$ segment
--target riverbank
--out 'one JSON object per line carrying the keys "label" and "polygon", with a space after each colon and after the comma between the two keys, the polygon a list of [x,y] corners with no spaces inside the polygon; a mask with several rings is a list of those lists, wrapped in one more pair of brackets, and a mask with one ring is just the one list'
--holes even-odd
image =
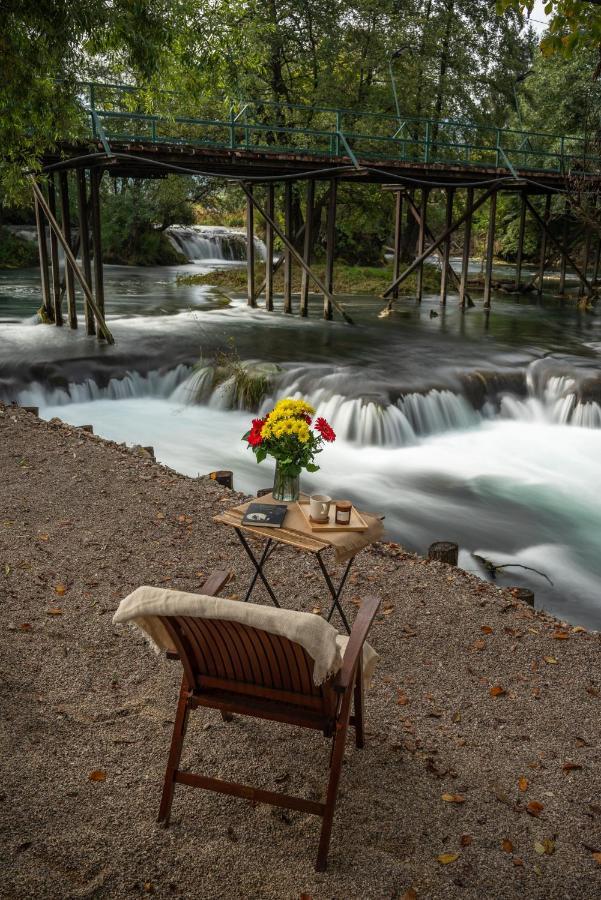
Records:
{"label": "riverbank", "polygon": [[[169,832],[154,824],[178,686],[177,667],[155,657],[133,630],[113,627],[111,619],[121,597],[143,582],[196,591],[211,568],[230,567],[236,575],[226,594],[239,596],[251,573],[234,535],[213,525],[211,516],[242,498],[206,479],[190,479],[71,426],[42,422],[25,411],[0,407],[0,460],[4,477],[0,522],[0,580],[3,603],[2,701],[2,897],[25,898],[156,896],[161,897],[397,897],[464,898],[499,897],[590,898],[601,890],[601,822],[598,729],[600,694],[598,634],[566,627],[461,570],[426,561],[386,543],[360,555],[344,605],[352,617],[362,594],[377,592],[384,602],[370,639],[382,657],[367,705],[368,742],[362,752],[348,745],[328,873],[317,876],[312,869],[318,831],[314,818],[178,788]],[[208,712],[192,720],[186,764],[214,774],[313,796],[319,791],[327,765],[327,746],[320,736],[244,719],[228,725]],[[320,580],[309,558],[284,549],[269,564],[284,605],[309,610],[325,603]]]}

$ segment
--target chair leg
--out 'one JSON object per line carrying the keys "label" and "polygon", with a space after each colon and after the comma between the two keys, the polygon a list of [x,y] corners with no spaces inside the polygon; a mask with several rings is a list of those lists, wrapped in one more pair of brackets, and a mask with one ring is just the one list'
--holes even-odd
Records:
{"label": "chair leg", "polygon": [[336,726],[336,730],[330,762],[330,774],[322,823],[316,866],[316,871],[326,871],[327,861],[331,836],[331,832],[344,753],[350,712],[351,690],[349,687],[343,701],[340,716]]}
{"label": "chair leg", "polygon": [[363,748],[364,744],[363,709],[363,676],[361,659],[358,664],[354,692],[354,714],[355,742],[357,748]]}
{"label": "chair leg", "polygon": [[183,744],[188,722],[190,708],[188,702],[188,696],[189,690],[185,675],[182,680],[176,714],[164,783],[162,797],[157,821],[168,827],[175,785],[174,776],[180,762]]}

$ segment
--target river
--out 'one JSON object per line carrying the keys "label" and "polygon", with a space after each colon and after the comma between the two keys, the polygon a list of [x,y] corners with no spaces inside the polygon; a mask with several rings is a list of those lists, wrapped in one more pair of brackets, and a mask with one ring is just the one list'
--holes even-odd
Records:
{"label": "river", "polygon": [[[282,395],[303,394],[332,424],[339,438],[320,456],[321,472],[303,478],[302,487],[351,498],[365,508],[385,513],[388,536],[423,554],[433,540],[455,540],[461,545],[460,565],[485,577],[473,553],[499,564],[512,563],[535,568],[547,577],[519,568],[506,568],[497,583],[533,587],[538,604],[573,623],[601,627],[601,502],[598,489],[601,453],[601,326],[599,316],[549,298],[495,296],[490,316],[478,306],[462,316],[452,294],[444,311],[432,295],[420,304],[401,298],[392,317],[377,318],[383,302],[374,296],[343,298],[357,326],[320,320],[321,298],[314,298],[308,321],[284,315],[278,302],[274,314],[248,309],[242,296],[231,301],[210,287],[176,285],[176,274],[240,264],[240,253],[219,231],[199,235],[194,265],[152,269],[106,266],[106,313],[117,344],[111,348],[80,332],[35,324],[39,297],[38,270],[0,272],[0,399],[38,406],[44,419],[56,416],[74,424],[93,423],[96,433],[116,440],[153,446],[158,460],[192,476],[218,468],[233,469],[236,488],[252,493],[270,484],[272,468],[268,460],[259,467],[241,440],[252,415],[241,407],[231,382],[212,390],[207,372],[191,368],[200,361],[210,367],[215,351],[234,348],[241,360],[278,365],[264,409]],[[195,238],[188,230],[177,242]]]}

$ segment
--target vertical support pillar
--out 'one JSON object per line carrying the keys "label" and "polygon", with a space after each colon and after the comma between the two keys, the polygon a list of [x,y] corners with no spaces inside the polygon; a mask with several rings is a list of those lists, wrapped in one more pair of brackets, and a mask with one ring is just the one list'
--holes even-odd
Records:
{"label": "vertical support pillar", "polygon": [[[289,247],[285,245],[284,250],[284,313],[288,314],[292,314],[292,255]],[[286,180],[284,191],[285,235],[288,241],[292,242],[294,239],[293,235],[292,214],[292,183]]]}
{"label": "vertical support pillar", "polygon": [[[418,251],[418,257],[423,254],[425,247],[425,236],[426,228],[427,208],[429,189],[424,186],[421,190],[420,219],[419,226]],[[416,300],[421,303],[423,292],[423,268],[424,264],[423,260],[418,267],[416,275]]]}
{"label": "vertical support pillar", "polygon": [[[80,237],[80,245],[84,275],[88,285],[92,286],[92,271],[90,247],[89,219],[86,182],[86,169],[77,169],[78,215]],[[84,306],[86,329],[86,333],[93,336],[96,332],[94,314],[86,297]]]}
{"label": "vertical support pillar", "polygon": [[523,259],[523,254],[525,234],[526,216],[526,206],[524,192],[520,192],[520,216],[517,248],[516,261],[516,267],[515,288],[518,292],[520,290]]}
{"label": "vertical support pillar", "polygon": [[[61,171],[59,178],[60,184],[61,217],[63,234],[70,248],[73,249],[71,227],[71,221],[69,203],[68,180],[68,176],[66,171]],[[67,298],[68,318],[70,327],[76,329],[78,326],[73,272],[65,257],[64,272]]]}
{"label": "vertical support pillar", "polygon": [[251,307],[256,307],[255,286],[255,271],[254,267],[255,261],[254,234],[254,206],[252,201],[253,187],[247,184],[246,224],[247,264],[247,305]]}
{"label": "vertical support pillar", "polygon": [[597,241],[595,257],[593,272],[593,278],[592,280],[594,286],[598,280],[599,274],[599,270],[601,259],[601,240]]}
{"label": "vertical support pillar", "polygon": [[465,310],[466,302],[466,293],[468,281],[468,273],[470,256],[471,242],[472,216],[474,200],[474,189],[471,187],[467,187],[467,212],[464,229],[462,261],[459,294],[460,307]]}
{"label": "vertical support pillar", "polygon": [[484,293],[484,309],[490,309],[491,303],[492,277],[492,269],[493,263],[496,222],[497,190],[491,196],[490,200],[488,232],[487,238],[486,259]]}
{"label": "vertical support pillar", "polygon": [[[585,246],[583,264],[583,273],[586,279],[588,274],[591,246],[592,234],[589,226],[586,226]],[[585,292],[585,285],[581,280],[579,295],[583,296]]]}
{"label": "vertical support pillar", "polygon": [[[446,305],[450,264],[451,236],[450,233],[444,242],[442,250],[441,271],[440,296],[440,305]],[[452,216],[453,216],[454,188],[446,188],[446,206],[445,229],[450,231],[453,221]]]}
{"label": "vertical support pillar", "polygon": [[[98,310],[103,318],[105,313],[102,249],[100,206],[100,184],[102,177],[102,169],[91,169],[91,207],[92,241],[94,264],[94,287],[95,299]],[[101,331],[98,327],[98,340],[104,339]]]}
{"label": "vertical support pillar", "polygon": [[[265,306],[267,311],[273,311],[273,282],[274,270],[273,265],[274,239],[273,228],[270,222],[266,219],[265,224],[266,265],[265,284]],[[274,197],[274,187],[273,183],[269,183],[266,188],[266,210],[270,218],[274,219],[274,210],[275,206]]]}
{"label": "vertical support pillar", "polygon": [[45,221],[43,213],[38,202],[37,197],[34,197],[34,203],[37,233],[38,247],[40,266],[40,273],[42,293],[42,302],[45,315],[48,321],[53,321],[53,310],[50,292],[50,282],[48,252],[48,247],[46,237]]}
{"label": "vertical support pillar", "polygon": [[[397,280],[400,274],[400,263],[402,242],[403,196],[403,192],[400,190],[395,193],[395,222],[394,241],[393,272],[393,283]],[[392,293],[392,298],[397,299],[399,295],[399,290],[397,285]]]}
{"label": "vertical support pillar", "polygon": [[[311,252],[313,236],[314,203],[315,187],[315,183],[314,179],[308,179],[306,187],[306,205],[305,220],[304,243],[303,257],[307,266],[310,266],[311,260]],[[308,312],[309,278],[307,270],[303,269],[301,277],[300,310],[300,315],[307,318]]]}
{"label": "vertical support pillar", "polygon": [[566,249],[568,240],[568,222],[570,211],[570,205],[568,200],[566,199],[564,207],[564,212],[562,232],[562,248],[560,266],[559,295],[562,296],[565,294],[565,286],[567,267]]}
{"label": "vertical support pillar", "polygon": [[[49,223],[50,239],[50,250],[52,270],[52,295],[54,314],[54,322],[56,326],[63,326],[61,302],[61,290],[58,251],[58,242],[55,231]],[[56,218],[56,195],[55,176],[51,174],[48,180],[48,205],[52,215]]]}
{"label": "vertical support pillar", "polygon": [[[336,236],[337,189],[337,178],[332,178],[330,182],[327,214],[326,237],[326,251],[325,284],[326,289],[330,295],[333,293],[333,282]],[[324,294],[323,318],[330,321],[333,317],[332,303],[328,294]]]}
{"label": "vertical support pillar", "polygon": [[544,221],[545,225],[542,229],[538,279],[537,295],[541,296],[543,292],[545,267],[547,251],[547,230],[550,217],[551,205],[551,194],[547,193],[545,200]]}

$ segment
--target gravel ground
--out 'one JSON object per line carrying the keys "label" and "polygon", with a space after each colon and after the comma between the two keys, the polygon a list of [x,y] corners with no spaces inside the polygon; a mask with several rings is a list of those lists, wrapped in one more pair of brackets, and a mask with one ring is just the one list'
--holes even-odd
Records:
{"label": "gravel ground", "polygon": [[[327,874],[314,873],[319,819],[178,786],[169,831],[155,825],[178,688],[179,666],[156,657],[133,629],[113,627],[110,620],[120,598],[144,582],[194,591],[213,567],[231,567],[236,577],[224,593],[237,597],[251,573],[235,534],[210,522],[213,514],[243,498],[206,479],[192,480],[70,426],[42,422],[28,412],[0,406],[0,586],[2,645],[0,657],[0,897],[5,898],[118,898],[150,894],[168,898],[544,898],[594,898],[601,895],[601,769],[598,745],[600,705],[599,635],[565,626],[462,571],[415,557],[393,544],[381,543],[359,557],[344,603],[352,616],[365,593],[380,593],[384,602],[370,638],[382,658],[367,704],[368,737],[364,751],[348,744]],[[230,725],[210,710],[192,715],[184,765],[212,774],[317,798],[325,784],[329,744],[317,733],[238,717]],[[285,548],[270,560],[273,580],[286,606],[310,610],[326,601],[312,558]]]}

